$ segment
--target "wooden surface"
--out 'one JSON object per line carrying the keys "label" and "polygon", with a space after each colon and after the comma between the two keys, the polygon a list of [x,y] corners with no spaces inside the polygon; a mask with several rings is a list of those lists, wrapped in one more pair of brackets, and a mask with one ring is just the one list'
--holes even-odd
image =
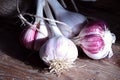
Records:
{"label": "wooden surface", "polygon": [[[97,60],[92,60],[86,57],[79,57],[78,61],[77,59],[75,66],[77,67],[72,68],[68,71],[64,72],[60,77],[58,77],[54,74],[50,74],[48,71],[43,69],[43,67],[40,67],[36,66],[36,68],[29,64],[25,64],[24,62],[11,57],[5,54],[1,51],[0,54],[0,80],[120,80],[120,46],[118,45],[113,45],[114,55],[111,59]],[[31,56],[30,59],[34,59],[36,58],[35,56]],[[45,65],[41,63],[38,65],[40,65],[44,66]],[[35,61],[30,61],[33,62]]]}

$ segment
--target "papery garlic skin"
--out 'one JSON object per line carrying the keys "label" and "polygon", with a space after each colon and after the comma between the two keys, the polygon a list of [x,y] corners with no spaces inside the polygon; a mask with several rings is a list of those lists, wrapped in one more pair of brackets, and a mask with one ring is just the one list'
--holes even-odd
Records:
{"label": "papery garlic skin", "polygon": [[[47,26],[40,26],[40,23],[35,23],[29,26],[27,27],[29,28],[24,29],[22,33],[21,32],[20,41],[27,49],[36,50],[34,51],[39,51],[40,47],[48,40],[48,33],[46,27]],[[39,30],[41,31],[38,31]]]}
{"label": "papery garlic skin", "polygon": [[[34,51],[39,51],[40,47],[45,43],[48,38],[48,32],[47,28],[43,19],[35,17],[35,21],[34,24],[29,23],[20,13],[20,19],[24,21],[28,26],[28,30],[25,30],[22,37],[24,38],[21,40],[24,46],[26,46],[26,48],[36,50]],[[45,4],[45,0],[37,0],[37,8],[36,15],[42,17],[43,17],[43,8]]]}
{"label": "papery garlic skin", "polygon": [[[83,24],[87,19],[85,16],[79,13],[72,12],[65,9],[64,9],[58,1],[59,0],[47,0],[51,6],[55,15],[55,16],[57,20],[67,24],[69,26],[67,27],[66,27],[60,24],[56,24],[58,25],[58,27],[65,37],[66,36],[67,38],[71,38],[79,34],[80,30],[80,29]],[[70,30],[72,31],[68,31],[68,29]]]}
{"label": "papery garlic skin", "polygon": [[[94,54],[88,51],[83,48],[82,47],[83,51],[87,54],[86,55],[93,59],[101,59],[106,57],[111,58],[113,55],[112,47],[112,43],[116,42],[115,41],[115,36],[112,36],[112,33],[109,31],[105,31],[105,32],[102,38],[104,40],[104,44],[105,44],[103,48],[100,50],[98,50],[100,51]],[[92,48],[92,47],[91,46],[91,48]]]}
{"label": "papery garlic skin", "polygon": [[55,37],[50,39],[41,47],[40,52],[40,56],[41,58],[46,64],[51,65],[49,64],[50,62],[51,61],[56,59],[65,60],[67,61],[67,60],[72,63],[73,62],[77,59],[78,55],[78,51],[77,48],[74,43],[70,40],[62,36],[57,36],[59,37]]}
{"label": "papery garlic skin", "polygon": [[36,34],[36,25],[32,25],[32,27],[29,27],[23,30],[20,36],[20,42],[28,49],[33,49],[35,36]]}
{"label": "papery garlic skin", "polygon": [[112,45],[112,43],[115,43],[116,38],[114,34],[110,32],[109,28],[108,30],[108,26],[105,22],[98,20],[93,20],[89,22],[88,21],[88,25],[87,23],[80,32],[78,36],[74,38],[73,37],[73,42],[77,45],[82,48],[85,54],[89,57],[93,59],[101,59],[107,57],[109,58],[113,56]]}
{"label": "papery garlic skin", "polygon": [[81,37],[80,42],[80,44],[83,50],[91,53],[91,54],[95,54],[102,50],[104,47],[105,46],[104,41],[100,35],[94,34],[89,34],[91,35],[87,35],[83,37]]}
{"label": "papery garlic skin", "polygon": [[40,47],[47,41],[48,37],[48,31],[44,22],[43,21],[35,24],[39,24],[37,25],[38,27],[37,28],[41,31],[36,31],[35,39],[34,42],[35,40],[34,45],[34,50],[39,51]]}
{"label": "papery garlic skin", "polygon": [[105,43],[105,47],[104,48],[106,53],[108,53],[107,57],[108,55],[108,58],[111,58],[113,55],[112,47],[112,43],[115,43],[116,37],[115,35],[108,30],[106,30],[103,36],[103,39]]}
{"label": "papery garlic skin", "polygon": [[105,31],[107,28],[107,26],[105,22],[98,20],[93,20],[95,21],[90,21],[81,29],[80,33],[80,37],[87,35],[94,34],[98,34],[102,36],[102,35]]}
{"label": "papery garlic skin", "polygon": [[77,13],[68,12],[68,13],[68,15],[66,11],[65,15],[66,13],[67,15],[63,18],[62,15],[57,17],[60,17],[56,19],[65,23],[70,27],[68,28],[72,30],[72,33],[65,31],[64,26],[59,24],[58,25],[59,28],[63,34],[65,36],[69,38],[76,37],[74,36],[78,35],[84,22],[86,21],[86,18],[84,16]]}

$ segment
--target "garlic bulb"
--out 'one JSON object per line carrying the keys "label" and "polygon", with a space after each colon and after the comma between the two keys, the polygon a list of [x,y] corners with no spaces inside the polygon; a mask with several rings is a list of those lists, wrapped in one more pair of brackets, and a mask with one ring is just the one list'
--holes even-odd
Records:
{"label": "garlic bulb", "polygon": [[62,36],[57,36],[55,37],[54,37],[50,39],[41,47],[40,52],[40,56],[43,61],[48,65],[51,66],[48,68],[52,71],[50,72],[54,72],[59,75],[61,73],[65,70],[71,68],[74,62],[77,58],[78,56],[78,52],[77,48],[74,43],[70,40]]}
{"label": "garlic bulb", "polygon": [[[24,30],[23,30],[22,34],[20,38],[22,38],[21,43],[22,41],[22,43],[26,48],[36,50],[34,51],[39,51],[40,47],[45,43],[48,38],[48,31],[46,27],[45,23],[43,19],[39,18],[36,17],[35,20],[34,24],[29,23],[20,13],[20,19],[28,25],[28,28]],[[36,14],[38,16],[43,17],[43,8],[45,4],[45,1],[43,0],[38,0],[38,2]]]}
{"label": "garlic bulb", "polygon": [[[51,67],[49,67],[50,71],[51,72],[58,74],[57,75],[61,74],[64,70],[69,69],[77,58],[78,56],[78,51],[76,45],[69,39],[63,36],[59,29],[58,28],[55,22],[53,22],[49,21],[49,25],[50,23],[49,27],[52,33],[52,35],[48,41],[41,47],[39,54],[40,54],[40,58],[48,65]],[[45,10],[44,8],[47,17],[51,19],[54,19],[51,13],[49,6],[48,6],[46,2],[46,5]]]}
{"label": "garlic bulb", "polygon": [[59,0],[48,0],[48,1],[52,8],[54,12],[55,16],[57,20],[65,23],[70,26],[69,27],[69,29],[73,32],[69,32],[65,30],[67,29],[62,25],[58,24],[58,28],[60,29],[64,36],[68,37],[69,38],[70,38],[79,34],[80,30],[80,29],[82,25],[86,20],[86,17],[84,15],[72,12],[69,11],[64,9],[60,4],[58,1]]}
{"label": "garlic bulb", "polygon": [[78,36],[72,40],[76,43],[74,44],[76,44],[81,47],[87,56],[93,59],[100,59],[104,58],[108,56],[108,58],[112,57],[113,55],[112,49],[111,46],[112,48],[112,43],[114,43],[116,39],[115,35],[112,33],[111,33],[106,24],[107,23],[102,22],[104,21],[99,21],[95,20],[97,21],[93,21],[89,23],[87,23],[89,24],[85,26],[81,31],[79,35],[80,36]]}

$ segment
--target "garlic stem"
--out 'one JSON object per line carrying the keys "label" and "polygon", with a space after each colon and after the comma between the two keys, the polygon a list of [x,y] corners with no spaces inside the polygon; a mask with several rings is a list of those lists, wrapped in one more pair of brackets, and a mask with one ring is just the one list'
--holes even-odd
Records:
{"label": "garlic stem", "polygon": [[[42,17],[43,17],[43,8],[45,4],[45,1],[43,0],[37,0],[37,8],[36,15]],[[36,18],[35,21],[36,22],[38,23],[40,20],[40,18]]]}
{"label": "garlic stem", "polygon": [[61,2],[65,9],[66,7],[67,9],[67,6],[64,1],[65,0],[61,0]]}
{"label": "garlic stem", "polygon": [[[50,29],[52,30],[52,38],[54,36],[61,35],[62,37],[62,34],[58,28],[56,23],[52,21],[49,21],[50,25]],[[46,4],[44,8],[46,16],[51,19],[54,20],[54,18],[51,11],[49,6],[46,0]]]}
{"label": "garlic stem", "polygon": [[[44,33],[44,37],[48,35],[48,32],[43,19],[42,18],[38,18],[36,17],[35,23],[39,23],[40,22],[39,30],[43,33]],[[36,15],[42,17],[43,17],[43,9],[45,5],[45,0],[38,0],[37,7]]]}
{"label": "garlic stem", "polygon": [[[48,34],[47,29],[46,27],[43,19],[39,18],[36,17],[35,19],[35,23],[37,23],[37,25],[40,21],[40,26],[38,26],[40,31],[43,33],[45,33],[44,36],[47,36],[47,32]],[[37,4],[37,8],[36,15],[42,17],[43,17],[43,8],[45,5],[45,0],[36,0],[38,1]]]}
{"label": "garlic stem", "polygon": [[27,15],[39,18],[44,19],[44,20],[54,22],[62,25],[69,28],[69,24],[68,26],[66,23],[56,20],[43,17],[42,17],[28,13],[24,13]]}
{"label": "garlic stem", "polygon": [[[61,25],[58,24],[58,27],[65,37],[66,36],[67,38],[71,38],[79,34],[81,28],[83,24],[86,20],[87,19],[84,15],[77,13],[69,11],[63,8],[60,3],[56,0],[48,0],[49,3],[53,10],[53,11],[55,14],[56,19],[67,24],[68,26],[69,24],[69,28],[66,28]],[[70,30],[69,31],[69,32],[66,31]],[[66,30],[67,29],[69,30]]]}
{"label": "garlic stem", "polygon": [[[32,24],[26,20],[22,14],[19,14],[19,18],[31,28],[34,29],[32,28],[36,28],[32,26],[34,25]],[[37,27],[36,29],[38,32],[43,34]]]}
{"label": "garlic stem", "polygon": [[48,1],[52,8],[56,16],[60,16],[58,15],[64,12],[66,12],[66,11],[57,0],[48,0]]}
{"label": "garlic stem", "polygon": [[77,13],[78,11],[78,9],[74,1],[75,0],[71,0],[72,3],[76,11]]}

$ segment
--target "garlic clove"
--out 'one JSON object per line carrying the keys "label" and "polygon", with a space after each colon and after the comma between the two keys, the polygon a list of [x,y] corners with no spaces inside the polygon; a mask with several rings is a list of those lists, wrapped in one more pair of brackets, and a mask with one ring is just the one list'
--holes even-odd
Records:
{"label": "garlic clove", "polygon": [[29,27],[23,30],[20,36],[20,41],[25,47],[29,49],[33,49],[34,41],[35,36],[36,32],[36,25],[32,25],[32,27]]}
{"label": "garlic clove", "polygon": [[87,35],[83,37],[81,37],[81,41],[80,39],[82,49],[86,50],[92,54],[96,54],[97,53],[101,50],[103,49],[104,45],[105,45],[103,40],[101,36],[94,34],[90,34],[92,35]]}

